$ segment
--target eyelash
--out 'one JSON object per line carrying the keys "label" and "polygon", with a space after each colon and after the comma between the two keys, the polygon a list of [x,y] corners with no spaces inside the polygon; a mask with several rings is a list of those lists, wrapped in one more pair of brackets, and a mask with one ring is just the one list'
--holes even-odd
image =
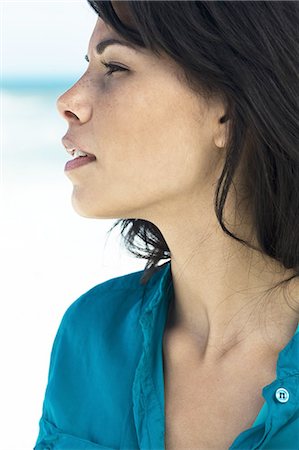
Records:
{"label": "eyelash", "polygon": [[126,69],[114,64],[105,63],[102,61],[101,61],[104,66],[108,68],[110,68],[110,70],[105,74],[110,76],[111,74],[115,72],[125,71],[128,69]]}
{"label": "eyelash", "polygon": [[[114,64],[104,63],[106,62],[101,61],[101,62],[105,67],[110,68],[110,69],[106,74],[110,76],[112,73],[121,71],[125,71],[128,69],[126,69]],[[85,55],[85,59],[89,64],[89,60],[87,55]]]}

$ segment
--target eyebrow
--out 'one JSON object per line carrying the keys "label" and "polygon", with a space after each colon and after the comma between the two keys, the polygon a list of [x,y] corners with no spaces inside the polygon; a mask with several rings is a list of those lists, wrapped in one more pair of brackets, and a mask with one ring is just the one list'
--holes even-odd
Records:
{"label": "eyebrow", "polygon": [[110,38],[112,39],[107,39],[103,41],[102,41],[96,45],[96,53],[99,55],[101,55],[108,46],[117,44],[120,45],[128,47],[136,51],[138,51],[136,45],[133,44],[129,42],[123,41],[118,39]]}

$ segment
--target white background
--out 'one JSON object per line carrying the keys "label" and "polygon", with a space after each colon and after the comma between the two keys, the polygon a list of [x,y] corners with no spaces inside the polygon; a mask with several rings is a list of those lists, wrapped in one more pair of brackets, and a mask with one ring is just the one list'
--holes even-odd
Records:
{"label": "white background", "polygon": [[79,74],[87,66],[83,56],[87,53],[89,38],[97,19],[97,15],[85,0],[18,0],[0,1],[2,9],[2,47],[3,69],[4,73],[12,75],[21,73],[25,75],[54,74]]}
{"label": "white background", "polygon": [[[72,183],[64,174],[64,164],[69,159],[62,148],[60,157],[61,137],[67,132],[67,124],[56,110],[56,93],[51,100],[53,107],[38,115],[35,103],[20,97],[11,98],[9,105],[1,94],[1,224],[0,260],[1,278],[0,288],[1,378],[0,406],[1,420],[0,450],[32,450],[38,435],[38,427],[47,380],[50,354],[54,338],[63,315],[68,306],[90,288],[110,278],[143,269],[146,261],[137,259],[127,253],[120,245],[118,230],[114,230],[107,241],[106,233],[115,220],[99,220],[83,218],[74,211],[71,205]],[[85,1],[9,1],[1,2],[1,77],[17,76],[69,75],[75,80],[87,69],[84,56],[87,52],[88,42],[97,18],[96,14]],[[41,153],[36,154],[37,164],[29,158],[30,148],[38,142]],[[51,164],[47,148],[53,149],[59,156]],[[53,121],[53,114],[57,124],[50,133],[46,126],[48,120]],[[19,123],[28,131],[20,136]],[[49,164],[41,163],[49,157]]]}

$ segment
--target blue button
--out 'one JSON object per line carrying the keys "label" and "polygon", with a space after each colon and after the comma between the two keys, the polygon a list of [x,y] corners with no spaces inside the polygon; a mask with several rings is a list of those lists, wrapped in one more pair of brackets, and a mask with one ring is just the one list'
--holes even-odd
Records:
{"label": "blue button", "polygon": [[289,399],[289,392],[284,388],[278,388],[275,393],[276,399],[281,403],[286,403]]}

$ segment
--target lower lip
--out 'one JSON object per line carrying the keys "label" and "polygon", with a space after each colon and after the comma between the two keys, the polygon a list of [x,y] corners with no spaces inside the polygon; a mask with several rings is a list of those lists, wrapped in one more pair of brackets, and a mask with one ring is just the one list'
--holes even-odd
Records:
{"label": "lower lip", "polygon": [[96,158],[93,156],[86,156],[82,157],[78,157],[73,160],[68,161],[65,166],[65,169],[63,170],[68,171],[74,169],[83,165],[85,165],[95,160]]}

